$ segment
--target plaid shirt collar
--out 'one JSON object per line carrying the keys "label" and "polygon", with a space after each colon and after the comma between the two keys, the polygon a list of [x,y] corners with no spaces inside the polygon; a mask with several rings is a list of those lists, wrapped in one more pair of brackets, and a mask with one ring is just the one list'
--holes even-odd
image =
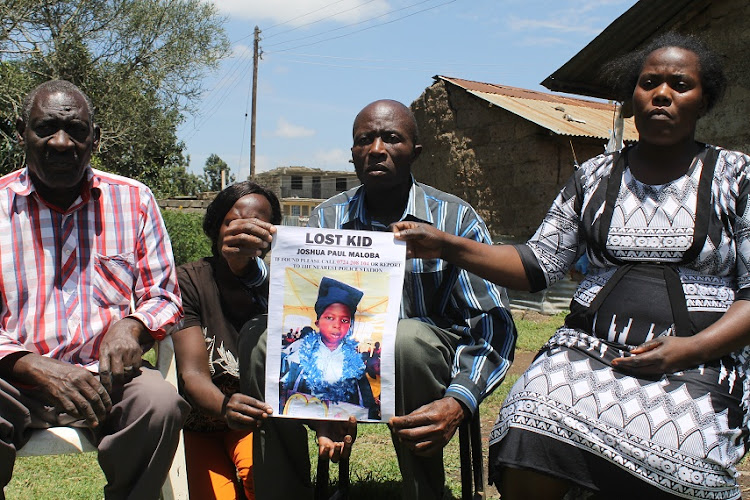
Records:
{"label": "plaid shirt collar", "polygon": [[62,213],[69,213],[74,211],[89,202],[92,196],[97,197],[100,192],[99,186],[101,181],[101,177],[97,176],[90,165],[86,167],[84,175],[86,180],[82,185],[80,195],[68,209],[64,210],[49,203],[41,198],[36,189],[31,179],[28,167],[24,167],[16,181],[9,185],[9,189],[13,192],[15,196],[30,196],[35,193],[38,199],[55,211]]}

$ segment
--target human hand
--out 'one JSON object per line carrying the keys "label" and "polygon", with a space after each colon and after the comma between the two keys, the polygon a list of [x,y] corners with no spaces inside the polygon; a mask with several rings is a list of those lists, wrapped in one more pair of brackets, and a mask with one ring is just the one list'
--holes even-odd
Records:
{"label": "human hand", "polygon": [[112,406],[112,402],[108,393],[100,382],[89,370],[75,365],[35,354],[29,354],[18,359],[14,366],[13,375],[15,380],[35,387],[49,404],[54,405],[57,410],[65,413],[76,419],[83,419],[90,428],[97,428],[105,419]]}
{"label": "human hand", "polygon": [[255,258],[264,255],[268,250],[276,229],[274,225],[258,218],[236,219],[231,221],[224,230],[220,251],[234,275],[243,276],[247,273],[252,262]]}
{"label": "human hand", "polygon": [[613,368],[638,375],[662,375],[668,373],[673,373],[704,362],[696,350],[696,343],[693,339],[685,337],[664,336],[653,339],[642,344],[630,351],[631,355],[614,359],[611,364]]}
{"label": "human hand", "polygon": [[225,401],[223,412],[224,417],[230,429],[237,430],[250,429],[254,430],[260,427],[265,419],[269,417],[273,411],[271,406],[261,401],[241,393],[235,393]]}
{"label": "human hand", "polygon": [[114,385],[121,385],[128,381],[138,374],[142,361],[142,351],[140,340],[146,331],[145,326],[138,320],[126,317],[114,323],[105,334],[99,347],[99,373],[101,382],[110,394]]}
{"label": "human hand", "polygon": [[433,456],[445,447],[454,435],[456,430],[466,415],[466,411],[461,403],[454,398],[447,396],[419,408],[407,415],[399,417],[392,417],[389,422],[392,431],[402,443],[406,445],[415,454],[421,456]]}
{"label": "human hand", "polygon": [[395,239],[407,242],[407,258],[437,259],[442,258],[443,249],[446,244],[446,238],[447,234],[435,228],[428,224],[408,221],[400,221],[391,225]]}
{"label": "human hand", "polygon": [[343,459],[347,459],[350,455],[352,446],[357,437],[357,422],[355,416],[350,416],[348,421],[321,421],[309,424],[316,432],[319,449],[319,457],[326,457],[333,462],[336,463]]}

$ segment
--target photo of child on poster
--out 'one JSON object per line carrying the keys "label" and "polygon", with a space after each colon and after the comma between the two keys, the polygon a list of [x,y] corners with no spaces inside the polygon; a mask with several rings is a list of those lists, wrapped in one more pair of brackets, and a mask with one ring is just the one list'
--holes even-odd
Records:
{"label": "photo of child on poster", "polygon": [[[360,343],[354,335],[355,314],[364,292],[330,277],[323,277],[320,283],[314,309],[317,317],[314,328],[301,338],[282,349],[280,381],[280,410],[283,414],[290,397],[300,393],[333,403],[347,403],[359,407],[350,411],[368,419],[380,419],[379,401],[375,399],[370,383],[366,374],[369,351],[360,352]],[[376,380],[380,377],[379,368],[370,371],[370,376]]]}
{"label": "photo of child on poster", "polygon": [[[278,401],[278,416],[285,417],[346,420],[352,414],[359,421],[384,421],[394,414],[393,388],[395,379],[393,346],[402,286],[405,249],[387,233],[376,235],[377,243],[369,236],[364,239],[352,239],[352,231],[281,227],[275,237],[272,252],[266,373],[266,401]],[[363,244],[367,249],[346,250],[347,242]]]}

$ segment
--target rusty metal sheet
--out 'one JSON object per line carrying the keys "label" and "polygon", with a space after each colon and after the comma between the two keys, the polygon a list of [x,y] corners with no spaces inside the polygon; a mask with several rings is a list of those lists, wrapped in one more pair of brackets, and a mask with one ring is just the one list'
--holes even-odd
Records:
{"label": "rusty metal sheet", "polygon": [[[608,139],[614,126],[615,112],[615,106],[611,105],[606,109],[569,102],[564,103],[545,100],[523,98],[483,92],[468,91],[472,94],[553,132],[559,135],[584,136]],[[633,122],[632,118],[625,119],[623,137],[624,141],[634,141],[638,139],[638,133]]]}
{"label": "rusty metal sheet", "polygon": [[[582,136],[608,139],[614,126],[615,107],[613,103],[598,102],[513,87],[439,76],[438,78],[463,88],[469,93],[494,105],[500,107],[559,135]],[[624,121],[623,140],[628,141],[637,141],[638,133],[631,117]]]}

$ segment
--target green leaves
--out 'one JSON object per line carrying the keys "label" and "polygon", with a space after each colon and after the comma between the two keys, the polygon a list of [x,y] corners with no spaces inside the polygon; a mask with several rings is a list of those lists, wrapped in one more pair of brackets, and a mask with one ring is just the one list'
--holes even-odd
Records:
{"label": "green leaves", "polygon": [[0,156],[0,172],[5,173],[21,167],[23,158],[15,142],[15,121],[23,96],[36,85],[49,79],[62,78],[70,80],[88,94],[96,108],[95,119],[102,129],[102,138],[97,164],[109,171],[136,178],[149,185],[157,195],[174,194],[175,185],[196,186],[197,177],[185,171],[184,145],[178,141],[176,132],[185,112],[195,108],[203,90],[202,79],[230,51],[223,25],[224,19],[218,15],[214,5],[200,0],[4,0],[0,6]]}
{"label": "green leaves", "polygon": [[234,175],[230,174],[228,164],[216,154],[212,154],[207,159],[204,168],[204,181],[206,185],[206,190],[211,191],[217,191],[221,190],[221,172],[222,170],[226,171],[225,186],[229,186],[235,182],[235,178]]}
{"label": "green leaves", "polygon": [[211,256],[211,246],[210,241],[203,232],[202,227],[203,215],[199,213],[187,212],[179,210],[163,210],[162,213],[166,228],[171,240],[174,258],[177,265],[179,265],[197,260],[203,257]]}

